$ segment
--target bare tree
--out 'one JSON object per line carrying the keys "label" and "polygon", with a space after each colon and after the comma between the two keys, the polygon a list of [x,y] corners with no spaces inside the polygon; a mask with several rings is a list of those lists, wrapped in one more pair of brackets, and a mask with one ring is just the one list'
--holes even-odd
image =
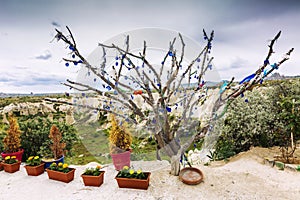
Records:
{"label": "bare tree", "polygon": [[243,97],[246,91],[252,91],[254,87],[257,87],[262,84],[265,78],[270,75],[273,71],[278,69],[282,64],[290,58],[290,54],[293,52],[294,48],[292,48],[284,55],[282,59],[277,62],[270,64],[270,60],[271,56],[275,53],[273,47],[275,43],[281,35],[281,31],[279,31],[275,37],[271,40],[269,46],[268,44],[269,49],[266,57],[261,66],[252,74],[246,77],[241,81],[237,84],[234,84],[234,76],[229,82],[225,81],[220,90],[220,95],[214,105],[212,114],[211,119],[222,117],[226,111],[226,109],[234,99],[240,96]]}
{"label": "bare tree", "polygon": [[[275,53],[273,47],[275,43],[279,38],[281,34],[280,30],[276,35],[270,42],[268,52],[266,57],[261,66],[259,66],[257,70],[252,74],[246,77],[241,81],[236,84],[234,81],[234,77],[229,81],[224,82],[220,89],[220,93],[219,98],[215,101],[210,118],[210,121],[206,127],[204,127],[204,131],[206,136],[204,143],[202,146],[203,153],[207,155],[213,151],[213,148],[216,142],[212,142],[213,138],[217,138],[219,135],[210,134],[210,132],[214,132],[213,127],[215,126],[216,120],[224,116],[227,110],[227,108],[232,102],[235,98],[239,97],[243,97],[246,91],[252,91],[254,87],[259,87],[263,82],[273,71],[278,69],[285,61],[289,60],[290,56],[294,49],[295,48],[291,48],[282,58],[282,59],[277,61],[272,64],[270,62],[271,56]],[[204,137],[199,135],[198,135],[198,137]]]}
{"label": "bare tree", "polygon": [[[95,82],[100,80],[102,88],[83,81],[76,81],[68,80],[63,84],[78,91],[85,92],[94,92],[101,96],[103,102],[102,106],[97,107],[86,105],[78,105],[85,107],[114,114],[133,124],[137,124],[144,123],[153,134],[157,143],[157,158],[160,159],[160,152],[163,150],[171,159],[171,174],[178,175],[180,168],[180,158],[193,141],[199,130],[200,122],[194,114],[198,107],[203,104],[208,97],[205,75],[212,67],[212,62],[213,58],[210,53],[214,36],[214,31],[208,34],[203,30],[204,37],[206,44],[200,52],[189,62],[185,61],[185,55],[186,45],[181,33],[169,42],[169,50],[165,52],[162,62],[159,65],[153,64],[148,56],[147,40],[143,42],[141,51],[133,52],[130,48],[130,38],[128,34],[125,38],[123,47],[113,44],[98,44],[102,49],[102,54],[99,58],[102,64],[96,66],[90,63],[79,51],[72,33],[67,26],[68,35],[63,34],[62,32],[56,29],[57,33],[55,37],[58,41],[62,40],[66,44],[70,51],[70,58],[63,58],[67,66],[70,63],[78,64],[79,62],[86,71],[87,75],[92,75]],[[234,99],[244,92],[260,84],[262,80],[289,58],[289,54],[294,50],[292,48],[281,61],[273,64],[271,69],[267,71],[265,70],[269,63],[269,59],[273,52],[273,48],[274,42],[280,37],[280,31],[271,42],[269,46],[269,51],[263,65],[252,75],[233,88],[233,79],[228,83],[224,84],[220,92],[220,96],[215,103],[211,119],[215,118],[216,113],[220,113],[222,106]],[[116,55],[114,64],[108,62],[108,52],[114,51]],[[141,105],[134,101],[138,98],[142,99],[144,103]],[[63,103],[71,104],[67,102],[59,102]],[[226,90],[231,92],[224,92]]]}

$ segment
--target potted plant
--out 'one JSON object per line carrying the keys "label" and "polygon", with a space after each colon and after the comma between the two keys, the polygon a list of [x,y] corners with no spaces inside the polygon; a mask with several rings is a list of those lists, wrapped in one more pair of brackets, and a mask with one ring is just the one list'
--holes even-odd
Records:
{"label": "potted plant", "polygon": [[26,164],[25,168],[28,175],[33,176],[37,176],[43,173],[44,171],[44,167],[45,163],[42,163],[42,161],[40,157],[38,156],[31,156],[26,160]]}
{"label": "potted plant", "polygon": [[81,176],[83,180],[85,186],[96,186],[98,187],[102,185],[103,184],[104,176],[105,171],[101,171],[101,167],[99,164],[98,166],[89,168],[86,168],[84,173]]}
{"label": "potted plant", "polygon": [[21,147],[21,140],[20,138],[21,134],[17,120],[14,116],[10,115],[9,120],[9,128],[7,131],[7,133],[3,140],[4,150],[5,151],[1,153],[1,155],[3,159],[8,156],[15,156],[18,161],[22,161],[22,158],[24,150],[19,148]]}
{"label": "potted plant", "polygon": [[51,179],[68,183],[74,179],[75,168],[69,168],[68,164],[64,163],[61,162],[57,164],[54,162],[49,166],[50,167],[46,169],[49,179]]}
{"label": "potted plant", "polygon": [[66,146],[66,145],[62,140],[62,134],[59,130],[56,125],[52,125],[51,129],[50,130],[49,137],[51,141],[49,145],[50,149],[45,149],[44,151],[40,151],[42,155],[44,153],[42,161],[45,163],[45,168],[48,168],[54,161],[56,164],[60,163],[64,163],[64,150]]}
{"label": "potted plant", "polygon": [[15,171],[19,171],[20,167],[21,161],[17,160],[16,156],[6,156],[4,162],[2,162],[3,167],[5,172],[12,173],[17,172]]}
{"label": "potted plant", "polygon": [[118,173],[115,178],[117,181],[119,187],[122,188],[144,189],[147,190],[149,185],[151,172],[142,172],[142,170],[139,170],[135,171],[134,169],[127,167],[129,166],[124,166],[122,170],[118,172]]}
{"label": "potted plant", "polygon": [[114,165],[116,170],[120,170],[125,166],[130,166],[130,157],[131,153],[130,146],[131,148],[132,139],[131,134],[126,130],[125,126],[120,124],[118,120],[116,119],[115,115],[111,115],[111,128],[109,132],[110,151],[113,162]]}

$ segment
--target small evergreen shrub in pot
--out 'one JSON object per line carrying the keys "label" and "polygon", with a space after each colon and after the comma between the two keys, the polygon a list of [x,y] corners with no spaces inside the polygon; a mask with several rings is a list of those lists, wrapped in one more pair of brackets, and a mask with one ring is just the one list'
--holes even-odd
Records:
{"label": "small evergreen shrub in pot", "polygon": [[4,150],[5,151],[1,153],[2,157],[3,158],[4,158],[8,156],[15,156],[17,160],[21,162],[24,150],[20,148],[21,146],[21,131],[19,128],[19,126],[17,120],[18,119],[11,115],[10,114],[9,121],[9,128],[7,131],[7,133],[3,140]]}
{"label": "small evergreen shrub in pot", "polygon": [[120,123],[113,114],[112,116],[111,114],[111,129],[109,133],[110,151],[113,162],[116,170],[120,170],[125,166],[130,166],[130,160],[131,150],[130,148],[132,143],[132,139],[131,135],[126,129],[124,125],[120,124]]}

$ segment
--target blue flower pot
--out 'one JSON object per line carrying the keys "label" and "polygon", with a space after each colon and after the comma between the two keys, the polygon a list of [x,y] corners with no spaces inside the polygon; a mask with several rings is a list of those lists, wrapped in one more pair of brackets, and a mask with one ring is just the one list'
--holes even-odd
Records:
{"label": "blue flower pot", "polygon": [[56,160],[52,161],[46,161],[42,160],[43,163],[45,163],[44,167],[45,169],[49,168],[52,163],[55,162],[57,164],[61,162],[62,163],[64,163],[64,156],[62,156],[62,157]]}

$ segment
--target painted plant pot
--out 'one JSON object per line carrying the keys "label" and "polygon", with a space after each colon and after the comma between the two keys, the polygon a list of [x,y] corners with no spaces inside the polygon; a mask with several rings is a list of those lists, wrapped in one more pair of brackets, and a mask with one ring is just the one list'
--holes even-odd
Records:
{"label": "painted plant pot", "polygon": [[122,170],[124,166],[130,166],[130,160],[131,152],[129,151],[125,151],[127,152],[115,154],[111,154],[112,160],[116,170]]}
{"label": "painted plant pot", "polygon": [[62,163],[64,163],[64,156],[62,156],[62,157],[56,160],[52,159],[54,160],[42,160],[43,163],[45,163],[44,168],[45,169],[49,168],[52,163],[55,162],[57,164],[61,162]]}
{"label": "painted plant pot", "polygon": [[16,158],[18,161],[22,161],[22,157],[24,152],[24,149],[20,149],[20,151],[11,153],[2,152],[1,155],[4,160],[6,158],[4,157],[11,156],[9,157],[13,156],[16,156]]}

